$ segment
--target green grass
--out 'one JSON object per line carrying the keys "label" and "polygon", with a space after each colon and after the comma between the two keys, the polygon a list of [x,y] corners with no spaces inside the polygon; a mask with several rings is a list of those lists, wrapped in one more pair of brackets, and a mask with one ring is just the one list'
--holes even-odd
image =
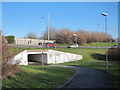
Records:
{"label": "green grass", "polygon": [[[89,43],[88,45],[88,43],[83,46],[89,46],[102,47],[106,47],[106,42],[92,42],[94,43]],[[119,45],[117,43],[109,42],[108,43],[108,47],[110,47],[114,45]],[[63,44],[53,43],[57,46],[68,46],[70,44]],[[81,44],[80,46],[82,46]]]}
{"label": "green grass", "polygon": [[22,48],[11,48],[13,47],[9,48],[9,56],[14,56],[24,50],[26,49]]}
{"label": "green grass", "polygon": [[[68,48],[62,48],[58,49],[56,49],[57,51],[58,50],[66,52],[78,54],[83,55],[83,59],[82,60],[78,60],[76,64],[76,61],[69,62],[65,63],[60,63],[60,65],[73,65],[73,66],[77,65],[77,66],[90,68],[97,69],[101,70],[105,72],[106,68],[105,55],[105,53],[106,49],[82,49],[78,48],[80,49],[76,48],[78,49]],[[115,86],[120,88],[120,81],[119,83],[120,79],[120,75],[119,77],[118,73],[120,69],[120,63],[116,61],[109,61],[109,71],[107,73],[112,79],[114,83]],[[102,45],[100,46],[105,46],[103,45]],[[38,48],[37,48],[36,49],[40,49]],[[36,48],[32,48],[34,49]],[[52,49],[54,50],[56,50],[54,49]]]}
{"label": "green grass", "polygon": [[8,79],[3,80],[3,88],[57,88],[59,87],[67,81],[75,72],[75,70],[73,69],[60,67],[56,67],[40,66],[21,66],[21,67],[23,71],[19,73],[18,72],[15,76]]}
{"label": "green grass", "polygon": [[68,46],[70,44],[63,44],[53,43],[57,46]]}
{"label": "green grass", "polygon": [[[89,46],[102,47],[106,47],[106,42],[95,42],[93,43],[87,44],[84,46]],[[109,47],[110,47],[114,45],[119,45],[116,43],[110,43],[109,41],[108,46]]]}
{"label": "green grass", "polygon": [[[105,55],[105,51],[107,50],[103,49],[67,49],[69,48],[65,49],[61,48],[62,49],[56,49],[58,50],[66,52],[78,54],[83,55],[83,59],[82,60],[78,60],[77,62],[75,61],[63,63],[60,63],[60,65],[71,65],[75,66],[78,65],[76,66],[91,68],[101,70],[105,72],[106,70],[106,66]],[[119,77],[118,73],[120,69],[120,63],[117,61],[109,61],[109,71],[107,73],[112,79],[115,86],[120,88],[120,81],[119,83],[120,79],[120,75]]]}

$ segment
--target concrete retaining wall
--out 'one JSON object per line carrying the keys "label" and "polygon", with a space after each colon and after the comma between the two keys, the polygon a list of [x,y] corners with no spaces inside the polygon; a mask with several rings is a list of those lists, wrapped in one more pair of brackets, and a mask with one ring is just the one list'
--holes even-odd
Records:
{"label": "concrete retaining wall", "polygon": [[14,64],[19,63],[19,65],[28,65],[28,59],[27,54],[27,50],[24,51],[18,54],[14,57],[13,57],[9,63],[10,63]]}
{"label": "concrete retaining wall", "polygon": [[[18,54],[13,58],[12,57],[11,63],[14,64],[19,62],[19,65],[28,65],[28,60],[36,61],[41,62],[42,62],[42,58],[43,59],[43,63],[50,64],[58,63],[62,63],[66,62],[79,60],[82,59],[82,55],[79,55],[70,53],[64,52],[53,50],[42,51],[38,52],[37,50],[37,52],[33,51],[30,52],[30,50],[28,51],[26,50]],[[42,56],[43,54],[43,58]]]}
{"label": "concrete retaining wall", "polygon": [[72,61],[78,60],[82,59],[82,56],[80,55],[70,53],[58,51],[53,50],[49,50],[48,53],[48,58],[49,58],[48,62],[49,64],[52,63],[62,63]]}

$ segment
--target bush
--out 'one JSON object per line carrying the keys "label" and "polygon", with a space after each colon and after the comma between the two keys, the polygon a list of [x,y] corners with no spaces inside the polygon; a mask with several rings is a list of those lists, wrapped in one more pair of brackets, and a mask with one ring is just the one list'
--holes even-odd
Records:
{"label": "bush", "polygon": [[120,48],[111,48],[113,49],[109,49],[108,52],[108,56],[110,61],[120,61]]}
{"label": "bush", "polygon": [[12,35],[8,36],[5,37],[9,44],[10,43],[14,43],[15,41],[15,37]]}
{"label": "bush", "polygon": [[14,65],[7,62],[10,61],[12,57],[9,55],[10,51],[7,44],[6,40],[3,36],[2,41],[2,78],[5,78],[10,77],[14,75],[14,73],[21,71],[20,70],[19,66],[16,64]]}

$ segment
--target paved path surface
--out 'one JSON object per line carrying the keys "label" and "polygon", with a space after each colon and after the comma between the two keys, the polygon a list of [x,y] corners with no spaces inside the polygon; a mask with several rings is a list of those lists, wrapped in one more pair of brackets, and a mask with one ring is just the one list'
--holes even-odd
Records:
{"label": "paved path surface", "polygon": [[69,66],[59,65],[49,65],[47,66],[52,66],[63,67],[72,68],[76,69],[76,74],[70,79],[72,80],[70,80],[63,85],[62,86],[61,88],[114,88],[113,85],[112,81],[107,74],[104,74],[106,73],[95,69],[91,69],[82,67]]}

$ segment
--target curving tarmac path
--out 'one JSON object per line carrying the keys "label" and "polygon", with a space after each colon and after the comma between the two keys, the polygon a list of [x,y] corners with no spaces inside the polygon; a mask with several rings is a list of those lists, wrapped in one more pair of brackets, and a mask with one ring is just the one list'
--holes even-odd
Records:
{"label": "curving tarmac path", "polygon": [[68,68],[72,68],[76,69],[76,72],[73,77],[68,80],[65,84],[60,87],[61,88],[115,88],[113,85],[112,81],[106,73],[99,70],[86,68],[82,67],[71,66],[59,65],[47,65],[49,66],[64,67]]}

